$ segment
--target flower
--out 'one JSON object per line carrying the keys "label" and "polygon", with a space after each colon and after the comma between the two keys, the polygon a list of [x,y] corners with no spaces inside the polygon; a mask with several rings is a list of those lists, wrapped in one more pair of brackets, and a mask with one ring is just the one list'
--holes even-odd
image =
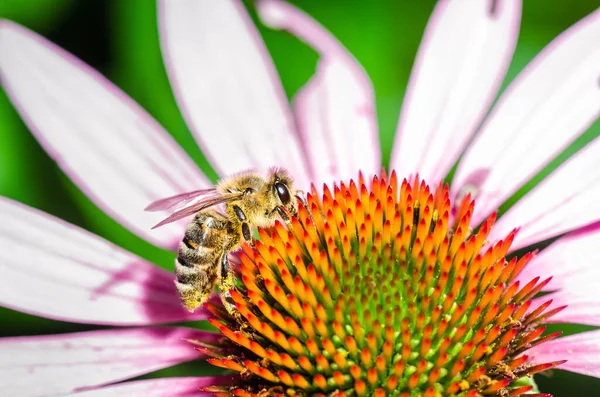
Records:
{"label": "flower", "polygon": [[517,396],[535,390],[527,377],[565,362],[531,363],[527,354],[529,350],[557,337],[560,332],[543,335],[545,328],[539,324],[565,308],[546,310],[552,301],[534,305],[532,299],[550,280],[537,277],[523,285],[515,280],[533,256],[529,254],[506,261],[504,257],[516,235],[516,229],[503,240],[490,244],[486,241],[496,216],[488,217],[477,233],[471,235],[470,222],[475,204],[468,195],[462,200],[454,224],[450,223],[451,206],[447,187],[440,187],[434,191],[418,179],[400,185],[393,171],[391,176],[374,176],[370,183],[359,177],[359,182],[341,183],[332,192],[325,188],[322,201],[314,190],[287,229],[279,223],[272,234],[262,230],[255,250],[245,246],[240,275],[243,285],[230,293],[240,313],[229,314],[221,308],[209,304],[218,319],[209,320],[230,342],[217,347],[203,346],[202,350],[213,357],[209,363],[241,373],[240,379],[232,385],[208,387],[204,390],[247,397],[266,395],[362,396],[419,395],[434,397],[443,395],[480,396],[484,395]]}
{"label": "flower", "polygon": [[[457,202],[470,193],[477,201],[470,224],[478,225],[590,125],[597,118],[600,99],[597,70],[600,11],[596,11],[557,38],[518,76],[487,116],[514,50],[520,17],[519,1],[470,4],[442,0],[436,7],[421,45],[402,111],[390,167],[406,177],[417,173],[431,185],[443,179],[462,154],[448,195]],[[290,112],[264,46],[239,3],[231,1],[168,1],[159,2],[164,58],[180,107],[197,140],[221,176],[252,167],[262,170],[274,164],[290,169],[300,187],[353,178],[358,169],[368,176],[378,173],[381,165],[374,112],[374,98],[368,77],[351,55],[333,37],[308,16],[284,2],[265,1],[258,4],[262,20],[272,27],[288,30],[315,48],[321,57],[315,75],[297,95]],[[230,382],[229,378],[174,378],[114,383],[199,357],[182,338],[210,345],[219,334],[182,327],[157,327],[161,324],[209,318],[206,309],[191,315],[181,308],[175,296],[170,274],[100,238],[8,199],[2,199],[0,234],[0,303],[5,307],[60,320],[112,326],[133,326],[72,334],[1,339],[3,391],[11,395],[110,394],[183,395],[204,386]],[[160,247],[171,248],[181,239],[184,224],[178,223],[150,231],[161,215],[142,212],[148,203],[166,196],[211,185],[208,180],[167,133],[138,105],[87,65],[33,33],[9,21],[0,22],[0,75],[3,87],[36,137],[61,168],[97,205],[131,231]],[[510,249],[515,250],[552,238],[558,239],[534,257],[519,278],[527,282],[537,275],[556,275],[543,289],[553,301],[547,310],[569,305],[549,321],[597,325],[600,296],[594,284],[598,270],[588,262],[600,235],[594,222],[600,219],[596,160],[599,142],[595,141],[569,159],[498,219],[488,238],[495,242],[519,226]],[[593,331],[544,342],[527,352],[533,365],[568,360],[560,368],[600,378],[600,335]],[[470,141],[482,120],[480,132]]]}

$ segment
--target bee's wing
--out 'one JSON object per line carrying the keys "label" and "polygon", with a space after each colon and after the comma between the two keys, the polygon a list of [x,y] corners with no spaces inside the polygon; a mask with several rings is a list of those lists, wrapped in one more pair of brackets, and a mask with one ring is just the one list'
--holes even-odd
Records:
{"label": "bee's wing", "polygon": [[209,194],[213,194],[217,191],[213,186],[213,188],[198,190],[184,193],[162,199],[156,201],[152,203],[145,208],[145,211],[151,211],[149,212],[168,210],[173,208],[179,205],[184,205],[186,202],[201,196]]}
{"label": "bee's wing", "polygon": [[244,193],[221,194],[214,189],[210,189],[213,191],[201,194],[187,200],[177,202],[184,204],[177,206],[170,216],[167,217],[152,228],[153,229],[178,220],[194,214],[207,208],[233,200],[238,199],[244,195]]}

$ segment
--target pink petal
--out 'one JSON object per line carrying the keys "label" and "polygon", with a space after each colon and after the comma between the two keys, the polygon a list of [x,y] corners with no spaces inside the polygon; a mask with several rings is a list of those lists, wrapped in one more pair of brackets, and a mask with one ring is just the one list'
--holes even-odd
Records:
{"label": "pink petal", "polygon": [[501,98],[480,133],[465,154],[457,170],[452,187],[452,195],[459,195],[465,191],[475,192],[477,203],[473,220],[476,224],[493,211],[562,151],[597,119],[600,113],[599,65],[600,61],[600,11],[596,11],[563,33],[545,48],[512,83]]}
{"label": "pink petal", "polygon": [[525,353],[530,356],[535,364],[552,362],[560,360],[569,360],[558,368],[594,377],[600,378],[600,330],[596,330],[572,335],[560,338],[537,346]]}
{"label": "pink petal", "polygon": [[0,305],[31,314],[55,319],[82,323],[124,325],[141,325],[207,318],[208,312],[201,310],[192,315],[182,308],[173,283],[174,275],[88,232],[20,204],[0,197]]}
{"label": "pink petal", "polygon": [[0,381],[3,395],[24,397],[51,396],[89,389],[102,385],[134,377],[202,357],[186,339],[196,339],[216,344],[219,334],[182,328],[146,328],[140,329],[108,330],[45,336],[4,338],[0,339]]}
{"label": "pink petal", "polygon": [[294,109],[303,145],[311,166],[312,181],[318,186],[322,183],[354,178],[360,169],[367,176],[381,170],[381,159],[377,129],[373,89],[370,81],[364,70],[346,49],[327,31],[312,18],[292,5],[279,1],[262,1],[258,3],[258,12],[265,24],[274,28],[286,30],[295,35],[318,51],[321,58],[318,64],[316,73],[310,81],[296,96],[294,102]]}
{"label": "pink petal", "polygon": [[600,225],[592,225],[592,227],[582,229],[559,239],[536,255],[517,278],[526,282],[538,276],[546,277],[553,276],[552,280],[544,287],[545,291],[566,290],[596,289],[600,278],[600,258],[597,254],[600,243]]}
{"label": "pink petal", "polygon": [[538,305],[551,299],[552,303],[548,310],[560,307],[567,306],[565,309],[551,317],[547,322],[556,323],[565,323],[595,325],[600,326],[600,291],[597,286],[600,279],[600,260],[597,254],[597,248],[600,241],[600,225],[596,224],[579,230],[559,239],[536,255],[528,266],[519,274],[518,278],[522,283],[526,283],[538,276],[543,278],[552,277],[551,281],[545,286],[544,291],[556,291],[536,299]]}
{"label": "pink petal", "polygon": [[181,224],[150,230],[165,215],[160,213],[148,213],[143,210],[149,203],[163,197],[208,186],[209,182],[186,154],[155,120],[120,90],[97,72],[68,53],[34,33],[10,21],[0,21],[0,77],[3,85],[21,115],[42,145],[64,171],[98,206],[126,227],[148,241],[170,248],[181,238],[183,228]]}
{"label": "pink petal", "polygon": [[269,167],[278,166],[286,167],[293,174],[300,185],[306,185],[308,172],[285,96],[270,58],[254,26],[240,3],[228,0],[208,1],[187,0],[171,1],[159,1],[159,17],[162,48],[167,70],[179,104],[186,120],[215,169],[221,174],[232,174],[251,167],[264,171]]}
{"label": "pink petal", "polygon": [[415,63],[403,104],[390,166],[404,176],[417,172],[432,185],[444,178],[456,161],[493,101],[503,80],[513,54],[518,34],[521,14],[521,0],[514,0],[497,2],[492,0],[475,2],[439,0],[427,27]]}
{"label": "pink petal", "polygon": [[222,385],[232,384],[233,377],[220,376],[222,377],[175,377],[151,379],[127,382],[87,391],[75,394],[76,397],[110,397],[117,396],[140,397],[162,397],[166,396],[173,397],[212,396],[212,393],[199,392],[198,388],[215,385]]}
{"label": "pink petal", "polygon": [[505,235],[516,226],[521,228],[514,241],[511,249],[515,250],[578,228],[589,224],[600,219],[600,151],[600,140],[595,140],[570,158],[545,179],[522,198],[501,217],[494,227],[490,237],[493,240]]}
{"label": "pink petal", "polygon": [[582,283],[577,283],[573,285],[568,289],[546,295],[536,300],[538,304],[545,302],[552,299],[552,303],[547,310],[567,306],[565,309],[551,317],[547,322],[552,323],[559,323],[582,324],[594,326],[600,326],[600,293],[598,290],[598,278],[593,280],[596,286],[592,286],[589,280]]}

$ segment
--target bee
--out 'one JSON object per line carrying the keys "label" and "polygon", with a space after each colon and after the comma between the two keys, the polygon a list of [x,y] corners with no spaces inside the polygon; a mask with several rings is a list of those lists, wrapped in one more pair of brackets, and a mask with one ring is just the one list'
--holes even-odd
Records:
{"label": "bee", "polygon": [[[160,200],[149,205],[146,211],[172,210],[172,214],[155,226],[155,228],[195,214],[189,225],[179,246],[175,267],[176,280],[175,285],[184,307],[192,312],[205,303],[217,284],[224,306],[232,314],[236,311],[229,290],[234,289],[236,279],[228,259],[228,254],[240,249],[243,242],[253,243],[253,232],[256,227],[268,228],[274,225],[277,218],[289,222],[288,214],[296,215],[298,210],[298,199],[302,200],[293,186],[293,182],[287,171],[280,169],[271,169],[266,179],[257,173],[247,172],[239,174],[220,180],[215,187],[182,194]],[[224,204],[224,213],[212,207],[220,204]]]}

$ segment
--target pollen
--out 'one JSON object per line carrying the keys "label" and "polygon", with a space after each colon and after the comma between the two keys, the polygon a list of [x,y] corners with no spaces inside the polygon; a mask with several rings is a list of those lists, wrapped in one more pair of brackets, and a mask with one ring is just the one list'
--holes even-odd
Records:
{"label": "pollen", "polygon": [[253,247],[244,246],[240,256],[238,289],[230,292],[239,313],[231,315],[215,303],[206,304],[216,317],[211,322],[227,340],[226,345],[210,351],[211,363],[239,374],[237,384],[208,388],[217,395],[252,396],[510,396],[543,396],[531,393],[534,387],[524,382],[535,373],[550,369],[562,363],[531,364],[526,350],[559,335],[547,333],[540,323],[558,310],[547,311],[549,301],[536,306],[533,299],[550,279],[516,281],[516,277],[532,258],[534,253],[506,259],[516,229],[499,242],[487,240],[495,220],[495,214],[474,229],[471,220],[475,204],[468,194],[453,209],[447,187],[441,184],[433,190],[419,177],[399,183],[393,171],[389,177],[384,173],[367,181],[360,174],[356,181],[323,188],[321,194],[313,187],[287,224],[279,223],[271,229],[258,231],[260,238]]}

